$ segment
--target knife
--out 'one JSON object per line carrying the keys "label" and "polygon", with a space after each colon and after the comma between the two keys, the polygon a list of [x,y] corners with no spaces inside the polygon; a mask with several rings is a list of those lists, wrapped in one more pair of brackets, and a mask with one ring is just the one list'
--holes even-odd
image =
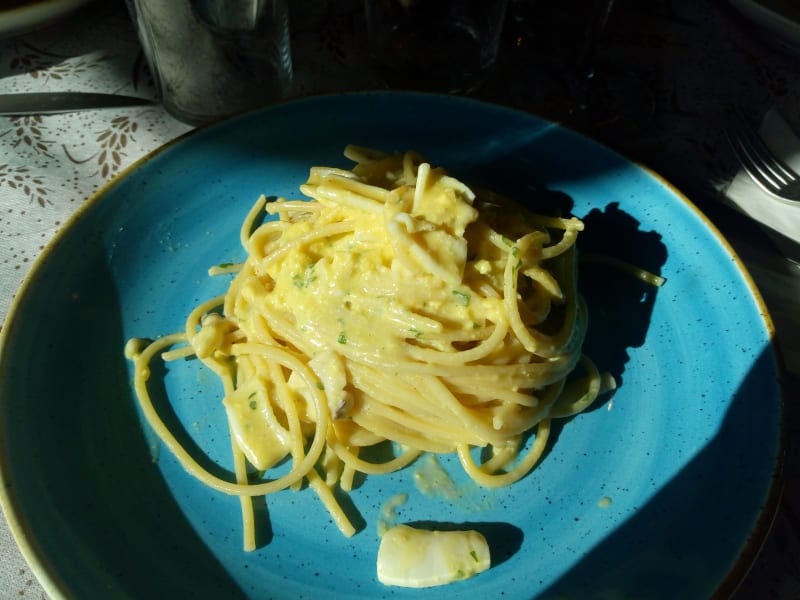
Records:
{"label": "knife", "polygon": [[81,92],[46,92],[42,93],[20,93],[0,94],[0,116],[40,115],[47,114],[55,114],[87,110],[139,106],[156,105],[157,101],[145,98],[113,94]]}

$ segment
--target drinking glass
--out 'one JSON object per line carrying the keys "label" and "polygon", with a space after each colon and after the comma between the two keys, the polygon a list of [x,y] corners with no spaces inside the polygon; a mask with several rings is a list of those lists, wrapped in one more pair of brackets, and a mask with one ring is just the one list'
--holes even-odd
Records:
{"label": "drinking glass", "polygon": [[634,131],[642,130],[652,119],[655,109],[654,94],[645,80],[632,70],[606,57],[609,26],[619,9],[615,0],[561,0],[557,3],[544,3],[537,0],[512,0],[509,17],[507,45],[512,101],[546,117],[603,140],[620,139]]}
{"label": "drinking glass", "polygon": [[495,65],[504,24],[508,0],[364,0],[368,42],[371,55],[387,85],[393,88],[419,89],[455,93],[467,93],[476,89],[486,80]]}
{"label": "drinking glass", "polygon": [[291,92],[292,68],[287,0],[126,0],[152,75],[166,110],[180,120],[194,124],[206,122],[283,98]]}

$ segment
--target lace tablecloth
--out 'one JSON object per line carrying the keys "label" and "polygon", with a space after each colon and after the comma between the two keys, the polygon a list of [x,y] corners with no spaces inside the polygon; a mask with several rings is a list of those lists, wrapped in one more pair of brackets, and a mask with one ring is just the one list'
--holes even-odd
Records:
{"label": "lace tablecloth", "polygon": [[[726,111],[734,102],[756,118],[775,105],[794,126],[800,123],[800,59],[763,36],[724,1],[665,0],[646,3],[619,1],[598,61],[626,67],[647,88],[646,102],[651,110],[629,128],[620,123],[587,126],[586,131],[631,158],[660,172],[699,205],[726,235],[751,271],[772,313],[789,373],[789,400],[795,400],[800,371],[800,266],[784,258],[761,228],[721,203],[716,191],[737,169],[724,138]],[[111,178],[155,148],[189,131],[190,127],[171,118],[158,105],[44,116],[0,117],[0,323],[4,319],[17,290],[42,249],[82,203]],[[0,41],[0,92],[53,90],[113,92],[153,98],[154,91],[123,1],[94,2],[65,20],[27,34]],[[295,95],[376,87],[379,83],[364,59],[360,2],[310,2],[295,14],[293,51],[297,76]],[[800,598],[800,489],[798,485],[797,420],[790,402],[788,428],[790,447],[786,489],[775,524],[761,555],[739,591],[738,598]],[[542,3],[511,1],[511,19],[496,76],[477,94],[486,99],[558,117],[558,102],[546,94],[539,77],[543,61],[536,61],[536,16],[528,8]],[[45,598],[2,518],[0,522],[0,598]]]}

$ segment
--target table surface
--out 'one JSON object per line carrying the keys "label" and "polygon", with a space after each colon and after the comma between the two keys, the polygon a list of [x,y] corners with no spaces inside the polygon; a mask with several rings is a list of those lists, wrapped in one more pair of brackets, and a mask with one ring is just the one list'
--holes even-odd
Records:
{"label": "table surface", "polygon": [[[571,124],[665,177],[699,206],[719,228],[743,260],[762,293],[776,325],[777,339],[786,363],[788,399],[794,401],[800,374],[800,266],[785,256],[800,258],[797,248],[777,244],[774,236],[722,203],[717,191],[738,169],[723,134],[734,102],[755,119],[774,106],[800,131],[800,51],[787,48],[748,21],[726,1],[663,0],[645,3],[619,0],[595,64],[634,79],[638,90],[621,112],[608,108],[612,119],[585,124],[575,119]],[[0,302],[0,324],[5,318],[16,292],[42,249],[76,210],[107,181],[159,146],[191,130],[155,105],[44,116],[0,117]],[[123,0],[96,2],[52,24],[0,41],[0,92],[59,90],[106,92],[155,97]],[[296,73],[294,96],[379,87],[382,83],[364,59],[362,18],[359,0],[327,2],[294,2],[293,51]],[[558,93],[568,93],[570,83],[552,75],[564,65],[548,62],[554,55],[553,35],[570,2],[550,14],[532,11],[541,3],[512,0],[505,40],[495,75],[475,96],[569,122],[574,115],[559,114]],[[738,591],[736,598],[800,598],[800,486],[798,482],[798,421],[794,405],[787,406],[789,454],[785,489],[773,528],[756,563]],[[0,598],[46,598],[17,547],[4,518],[0,520]]]}

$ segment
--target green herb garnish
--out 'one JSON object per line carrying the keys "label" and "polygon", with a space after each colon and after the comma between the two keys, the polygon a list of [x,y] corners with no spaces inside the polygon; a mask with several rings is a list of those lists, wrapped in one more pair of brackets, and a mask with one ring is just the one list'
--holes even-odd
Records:
{"label": "green herb garnish", "polygon": [[452,293],[458,303],[463,306],[468,306],[470,301],[470,295],[458,290],[453,290]]}
{"label": "green herb garnish", "polygon": [[295,287],[302,289],[304,289],[308,287],[316,281],[315,266],[315,262],[307,266],[302,274],[294,273],[292,276],[292,282]]}

